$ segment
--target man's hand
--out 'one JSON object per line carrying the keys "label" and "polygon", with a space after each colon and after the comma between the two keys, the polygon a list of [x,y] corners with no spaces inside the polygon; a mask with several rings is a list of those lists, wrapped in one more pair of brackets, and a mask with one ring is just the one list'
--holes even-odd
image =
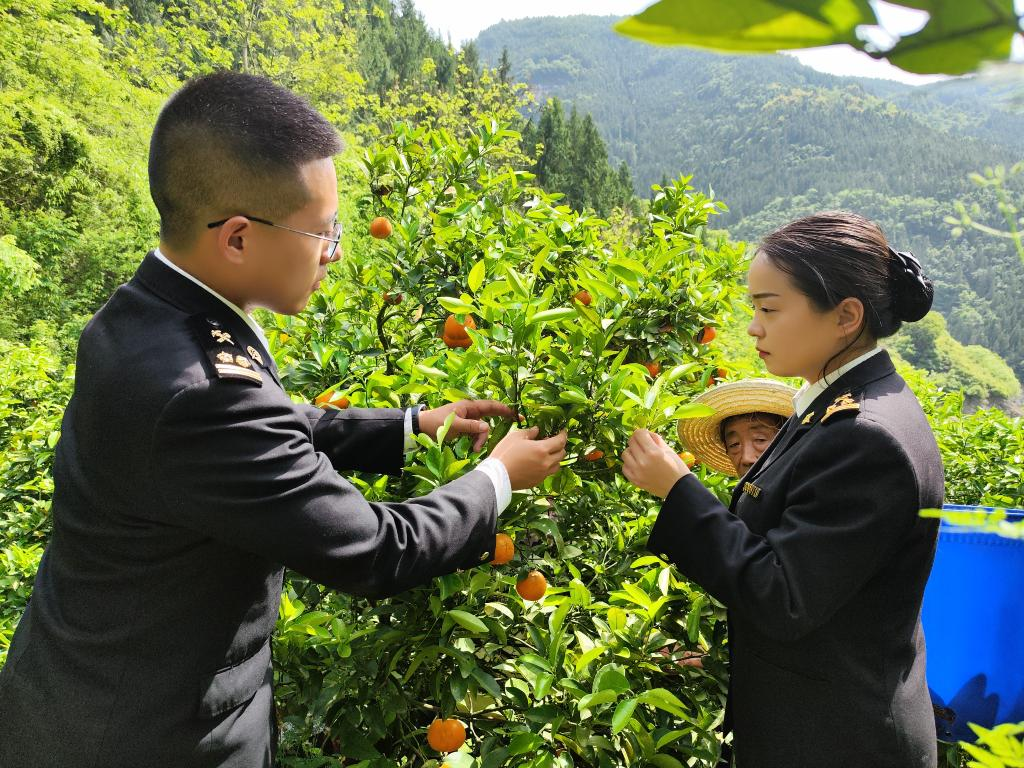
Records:
{"label": "man's hand", "polygon": [[512,429],[493,449],[490,456],[501,461],[506,467],[512,490],[521,490],[540,484],[543,480],[559,471],[561,461],[565,458],[566,452],[567,431],[564,430],[553,436],[538,440],[539,428],[535,426],[524,430]]}
{"label": "man's hand", "polygon": [[480,451],[488,439],[490,426],[484,418],[496,416],[515,421],[519,416],[508,406],[495,400],[471,400],[465,399],[434,409],[424,409],[418,414],[420,431],[436,439],[438,430],[443,424],[448,415],[454,412],[456,416],[446,436],[446,441],[452,441],[463,435],[475,435],[472,451]]}
{"label": "man's hand", "polygon": [[630,438],[628,447],[623,454],[623,474],[630,482],[660,498],[664,499],[678,480],[691,472],[685,463],[660,436],[645,429],[637,429]]}

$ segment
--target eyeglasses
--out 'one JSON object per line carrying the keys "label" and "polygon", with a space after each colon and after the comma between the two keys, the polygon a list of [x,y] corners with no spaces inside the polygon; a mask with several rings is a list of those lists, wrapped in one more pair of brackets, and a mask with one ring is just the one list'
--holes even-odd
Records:
{"label": "eyeglasses", "polygon": [[[322,235],[292,228],[284,225],[277,224],[268,220],[244,214],[237,214],[243,216],[251,221],[297,233],[323,240],[329,243],[327,255],[329,259],[333,258],[339,246],[343,232],[343,227],[341,221],[336,221],[331,232],[332,237],[326,237]],[[231,217],[209,223],[206,226],[211,229],[221,226],[228,221]]]}

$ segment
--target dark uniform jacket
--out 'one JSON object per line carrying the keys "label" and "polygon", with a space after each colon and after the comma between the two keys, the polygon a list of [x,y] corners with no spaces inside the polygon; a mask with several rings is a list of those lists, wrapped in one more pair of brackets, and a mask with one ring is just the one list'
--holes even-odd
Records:
{"label": "dark uniform jacket", "polygon": [[279,385],[277,370],[248,325],[230,307],[150,255],[91,321],[80,339],[75,390],[65,414],[54,466],[53,531],[37,575],[32,599],[20,622],[0,678],[0,766],[80,768],[223,766],[254,768],[271,764],[275,747],[270,639],[278,612],[284,565],[345,593],[377,597],[392,595],[439,575],[489,559],[497,525],[494,485],[483,472],[471,472],[423,497],[403,503],[368,503],[338,470],[399,474],[403,464],[404,412],[398,409],[354,409],[330,412],[294,403]]}
{"label": "dark uniform jacket", "polygon": [[943,472],[938,449],[921,407],[883,350],[844,374],[817,398],[802,417],[792,417],[736,488],[728,510],[691,475],[681,478],[665,499],[647,546],[676,565],[728,608],[730,660],[729,712],[737,767],[751,768],[935,768],[936,734],[925,674],[925,647],[920,620],[922,598],[937,541],[937,521],[919,517],[919,509],[939,507],[943,499]]}

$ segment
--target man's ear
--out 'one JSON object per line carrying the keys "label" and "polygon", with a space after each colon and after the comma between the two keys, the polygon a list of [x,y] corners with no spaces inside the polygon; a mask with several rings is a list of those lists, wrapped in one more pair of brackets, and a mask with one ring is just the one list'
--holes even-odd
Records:
{"label": "man's ear", "polygon": [[865,317],[864,305],[860,299],[853,297],[846,297],[834,309],[837,322],[837,329],[842,337],[853,337],[860,333]]}
{"label": "man's ear", "polygon": [[217,246],[218,252],[223,259],[232,264],[238,265],[244,262],[246,241],[252,226],[251,222],[245,216],[236,216],[227,220],[217,231]]}

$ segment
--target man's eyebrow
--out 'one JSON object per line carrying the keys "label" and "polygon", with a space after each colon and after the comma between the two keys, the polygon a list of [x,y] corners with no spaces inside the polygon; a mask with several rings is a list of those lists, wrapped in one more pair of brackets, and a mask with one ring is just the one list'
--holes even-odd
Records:
{"label": "man's eyebrow", "polygon": [[336,211],[322,222],[322,226],[326,226],[334,223],[337,219],[338,215],[338,211]]}
{"label": "man's eyebrow", "polygon": [[773,297],[778,297],[780,294],[769,292],[761,292],[763,293],[751,294],[750,298],[755,300]]}

